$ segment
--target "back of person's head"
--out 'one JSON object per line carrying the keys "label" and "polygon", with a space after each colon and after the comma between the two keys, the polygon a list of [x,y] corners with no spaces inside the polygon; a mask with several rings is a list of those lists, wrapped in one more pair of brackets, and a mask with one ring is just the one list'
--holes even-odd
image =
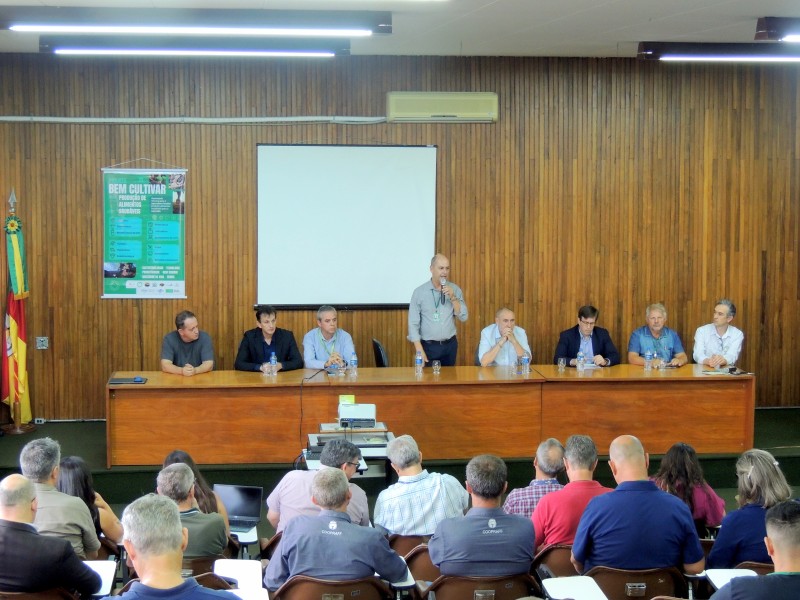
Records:
{"label": "back of person's head", "polygon": [[631,435],[622,435],[613,440],[609,448],[609,456],[612,473],[617,483],[647,479],[647,471],[648,461],[644,448],[639,439]]}
{"label": "back of person's head", "polygon": [[185,321],[192,318],[196,318],[194,313],[188,310],[184,310],[177,314],[175,318],[175,324],[177,329],[179,330],[183,328]]}
{"label": "back of person's head", "polygon": [[0,481],[0,509],[5,514],[9,509],[13,509],[31,503],[35,497],[35,488],[32,481],[26,477],[18,474],[11,474]]}
{"label": "back of person's head", "polygon": [[95,492],[93,488],[92,475],[87,463],[80,457],[76,456],[68,456],[61,459],[57,485],[57,489],[66,494],[80,498],[87,506],[94,517],[98,510],[95,503]]}
{"label": "back of person's head", "polygon": [[765,518],[767,535],[781,552],[800,552],[800,500],[789,500],[778,503],[767,510]]}
{"label": "back of person's head", "polygon": [[177,449],[167,455],[164,460],[163,467],[173,464],[185,464],[190,467],[194,476],[195,484],[195,497],[198,503],[200,510],[205,513],[217,512],[218,508],[216,498],[210,485],[200,471],[192,457],[187,452]]}
{"label": "back of person's head", "polygon": [[564,448],[560,442],[554,438],[549,438],[539,444],[536,454],[538,468],[549,477],[554,478],[564,469],[563,459],[564,457]]}
{"label": "back of person's head", "polygon": [[333,468],[322,468],[314,476],[312,482],[312,496],[316,504],[324,509],[334,509],[339,507],[346,501],[349,488],[348,480],[345,474],[342,470]]}
{"label": "back of person's head", "polygon": [[187,499],[192,488],[195,482],[194,475],[190,467],[183,463],[176,463],[167,466],[160,471],[157,477],[157,488],[160,494],[166,496],[177,503],[182,503]]}
{"label": "back of person's head", "polygon": [[740,507],[749,504],[758,504],[764,507],[769,508],[791,497],[791,490],[786,479],[773,455],[762,449],[751,449],[743,453],[737,461],[736,468],[738,483],[738,491],[737,502]]}
{"label": "back of person's head", "polygon": [[154,494],[149,494],[136,500],[125,508],[121,520],[124,531],[123,540],[130,542],[139,553],[144,556],[155,556],[169,554],[181,550],[182,540],[182,527],[178,508],[175,502],[167,497]]}
{"label": "back of person's head", "polygon": [[596,320],[599,316],[599,310],[595,307],[591,305],[585,305],[580,308],[578,312],[578,319],[587,319],[592,318]]}
{"label": "back of person's head", "polygon": [[387,445],[387,456],[392,464],[398,468],[402,469],[421,463],[421,457],[417,442],[409,435],[402,435],[390,441]]}
{"label": "back of person's head", "polygon": [[673,445],[667,452],[662,459],[655,479],[662,489],[674,495],[681,497],[692,505],[691,500],[692,489],[703,484],[704,480],[703,472],[695,450],[691,445],[680,442]]}
{"label": "back of person's head", "polygon": [[277,316],[277,312],[275,308],[270,305],[258,305],[255,310],[256,320],[260,322],[262,315],[271,316]]}
{"label": "back of person's head", "polygon": [[20,466],[23,475],[35,482],[43,482],[49,479],[54,469],[59,466],[61,453],[59,443],[51,438],[47,437],[30,441],[23,448],[20,455]]}
{"label": "back of person's head", "polygon": [[361,453],[358,447],[351,442],[344,439],[335,439],[326,443],[320,456],[320,461],[323,465],[336,468],[340,468],[344,463],[351,462],[357,463],[361,457]]}
{"label": "back of person's head", "polygon": [[590,470],[594,468],[597,461],[597,449],[591,437],[584,435],[573,435],[567,438],[564,452],[564,456],[573,468]]}
{"label": "back of person's head", "polygon": [[477,456],[470,460],[466,468],[466,479],[473,493],[482,498],[489,499],[498,498],[505,490],[507,479],[507,467],[503,460],[496,456],[487,454]]}

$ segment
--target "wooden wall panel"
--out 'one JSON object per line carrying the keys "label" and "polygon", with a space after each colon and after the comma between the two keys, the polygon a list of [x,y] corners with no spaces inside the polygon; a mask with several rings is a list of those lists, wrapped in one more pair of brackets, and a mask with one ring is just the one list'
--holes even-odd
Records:
{"label": "wooden wall panel", "polygon": [[[138,121],[123,125],[0,121],[0,195],[15,186],[26,233],[32,295],[27,305],[29,337],[50,336],[50,350],[29,352],[34,415],[52,419],[104,417],[103,384],[111,370],[157,369],[160,341],[179,309],[192,308],[215,341],[218,368],[231,369],[242,331],[253,326],[252,306],[256,292],[256,145],[260,143],[433,144],[438,146],[437,249],[450,256],[454,280],[464,288],[471,318],[459,328],[460,364],[471,364],[480,331],[501,304],[516,310],[518,323],[528,330],[537,363],[550,361],[559,330],[573,325],[577,307],[588,302],[602,308],[601,321],[624,353],[631,330],[642,324],[645,305],[662,300],[690,352],[694,328],[709,321],[716,297],[731,296],[740,308],[735,323],[747,333],[741,364],[757,374],[759,406],[797,406],[800,380],[795,351],[799,331],[798,184],[797,68],[784,66],[666,66],[625,59],[350,57],[327,62],[191,60],[64,60],[50,56],[1,54],[0,116],[105,117],[239,117],[382,116],[386,91],[496,91],[500,97],[500,121],[496,124],[155,124]],[[102,224],[101,167],[122,163],[137,167],[172,165],[187,167],[187,300],[101,300]],[[369,339],[376,337],[386,345],[392,365],[411,364],[411,345],[405,341],[406,311],[365,310],[341,314],[340,323],[353,334],[363,366],[374,365]],[[315,324],[313,312],[281,312],[278,324],[294,331],[298,339]],[[358,263],[371,278],[391,277],[391,265],[372,265],[367,247]],[[297,265],[298,276],[312,276],[315,265]],[[428,277],[427,265],[420,265],[420,283]],[[325,217],[298,213],[297,220]]]}

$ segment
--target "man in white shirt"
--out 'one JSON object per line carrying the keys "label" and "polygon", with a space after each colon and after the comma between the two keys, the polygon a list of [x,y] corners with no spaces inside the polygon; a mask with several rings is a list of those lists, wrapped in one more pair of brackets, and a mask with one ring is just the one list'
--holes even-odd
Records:
{"label": "man in white shirt", "polygon": [[496,312],[495,323],[484,328],[481,333],[478,355],[481,366],[512,366],[517,364],[517,360],[526,355],[530,358],[531,352],[525,330],[515,324],[515,313],[507,308],[501,308]]}
{"label": "man in white shirt", "polygon": [[696,363],[715,368],[734,365],[740,353],[744,337],[743,332],[730,324],[736,313],[736,306],[728,299],[721,299],[715,304],[713,322],[699,327],[695,332],[693,356]]}

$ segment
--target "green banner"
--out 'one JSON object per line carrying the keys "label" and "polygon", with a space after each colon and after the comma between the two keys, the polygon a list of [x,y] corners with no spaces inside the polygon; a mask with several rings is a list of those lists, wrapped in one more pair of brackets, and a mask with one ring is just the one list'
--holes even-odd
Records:
{"label": "green banner", "polygon": [[185,218],[186,196],[185,190],[186,170],[103,169],[104,219],[103,298],[185,298]]}

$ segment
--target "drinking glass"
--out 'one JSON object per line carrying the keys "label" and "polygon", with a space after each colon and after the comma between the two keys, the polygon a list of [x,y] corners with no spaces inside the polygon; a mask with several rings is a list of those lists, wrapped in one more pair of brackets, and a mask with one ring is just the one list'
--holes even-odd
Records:
{"label": "drinking glass", "polygon": [[441,370],[441,361],[437,360],[433,360],[431,364],[432,366],[433,374],[435,375],[439,375]]}
{"label": "drinking glass", "polygon": [[559,357],[557,363],[559,372],[563,372],[565,370],[566,364],[566,359],[563,357]]}

